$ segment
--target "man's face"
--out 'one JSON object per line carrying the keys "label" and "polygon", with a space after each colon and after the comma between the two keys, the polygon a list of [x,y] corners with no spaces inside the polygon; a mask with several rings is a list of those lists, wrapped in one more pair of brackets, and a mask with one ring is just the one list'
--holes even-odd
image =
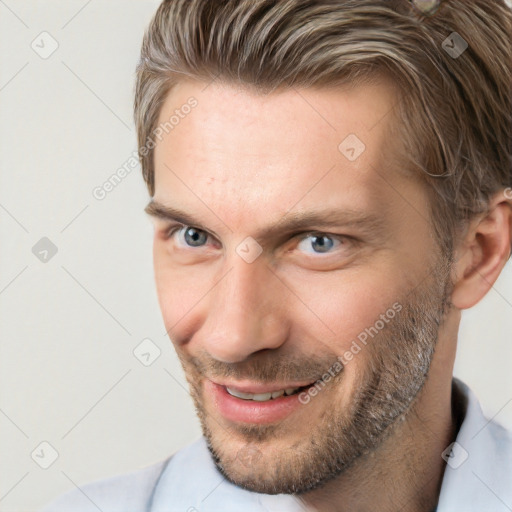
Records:
{"label": "man's face", "polygon": [[[219,469],[235,484],[266,494],[306,492],[342,473],[363,455],[376,449],[410,409],[426,378],[448,294],[448,268],[440,258],[431,232],[426,191],[420,183],[400,170],[396,151],[399,146],[392,123],[396,91],[389,82],[346,89],[284,90],[263,96],[216,83],[182,82],[170,93],[161,111],[159,123],[165,122],[179,109],[181,118],[155,148],[155,203],[183,212],[188,220],[155,219],[154,260],[157,290],[166,328],[182,363],[209,448]],[[281,391],[321,381],[299,394],[279,396]],[[198,101],[195,109],[182,109],[192,95]],[[253,392],[259,396],[232,397],[226,387],[236,394]],[[303,223],[289,224],[302,217]]]}

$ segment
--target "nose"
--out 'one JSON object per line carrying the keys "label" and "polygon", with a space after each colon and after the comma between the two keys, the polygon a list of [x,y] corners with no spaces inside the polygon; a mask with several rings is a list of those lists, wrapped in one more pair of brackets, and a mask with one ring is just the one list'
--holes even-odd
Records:
{"label": "nose", "polygon": [[282,295],[287,291],[268,267],[262,257],[249,264],[235,253],[230,266],[228,264],[229,271],[210,294],[207,318],[201,327],[203,331],[199,337],[203,348],[217,360],[231,363],[243,361],[253,353],[266,349],[276,349],[286,342],[288,334],[288,325],[285,315],[284,306],[287,299]]}

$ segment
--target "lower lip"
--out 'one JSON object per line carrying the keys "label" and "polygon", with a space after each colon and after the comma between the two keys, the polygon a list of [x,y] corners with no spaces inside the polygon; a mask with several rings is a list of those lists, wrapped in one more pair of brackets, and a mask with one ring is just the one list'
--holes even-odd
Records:
{"label": "lower lip", "polygon": [[217,408],[224,418],[232,421],[259,424],[275,422],[283,419],[303,405],[299,400],[300,393],[289,396],[285,396],[263,402],[241,399],[233,396],[228,393],[225,387],[214,383],[208,379],[205,379],[204,384],[206,394],[211,395]]}

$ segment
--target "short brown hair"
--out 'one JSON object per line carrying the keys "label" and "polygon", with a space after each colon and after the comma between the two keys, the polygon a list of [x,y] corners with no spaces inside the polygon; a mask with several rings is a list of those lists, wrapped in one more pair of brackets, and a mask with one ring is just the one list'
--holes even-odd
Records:
{"label": "short brown hair", "polygon": [[[512,186],[512,12],[504,0],[444,0],[431,14],[423,12],[409,0],[163,0],[144,35],[136,76],[134,114],[139,147],[145,147],[156,126],[162,105],[174,84],[185,78],[211,81],[217,78],[225,82],[240,84],[265,94],[279,87],[333,86],[370,78],[380,71],[390,74],[401,91],[398,107],[400,112],[402,141],[410,168],[423,170],[421,174],[429,186],[434,232],[444,253],[450,254],[461,227],[476,214],[484,212],[493,193]],[[150,195],[154,196],[154,173],[153,148],[139,155],[143,173]],[[447,50],[455,45],[453,37],[459,37],[457,44],[469,44],[460,57]]]}

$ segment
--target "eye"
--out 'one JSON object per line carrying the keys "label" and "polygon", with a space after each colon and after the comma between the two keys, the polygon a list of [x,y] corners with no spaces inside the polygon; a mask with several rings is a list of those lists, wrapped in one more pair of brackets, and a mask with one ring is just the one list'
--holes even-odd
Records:
{"label": "eye", "polygon": [[[329,252],[333,247],[339,247],[344,244],[339,239],[343,237],[336,237],[323,233],[311,233],[302,238],[298,246],[299,250],[303,250],[306,252],[312,252],[316,254],[321,254]],[[309,247],[313,249],[313,251],[308,251]]]}
{"label": "eye", "polygon": [[178,242],[179,244],[191,247],[202,247],[208,240],[209,234],[204,231],[194,227],[190,226],[183,226],[176,228],[176,227],[169,230],[166,237],[171,238],[177,231],[178,237]]}

